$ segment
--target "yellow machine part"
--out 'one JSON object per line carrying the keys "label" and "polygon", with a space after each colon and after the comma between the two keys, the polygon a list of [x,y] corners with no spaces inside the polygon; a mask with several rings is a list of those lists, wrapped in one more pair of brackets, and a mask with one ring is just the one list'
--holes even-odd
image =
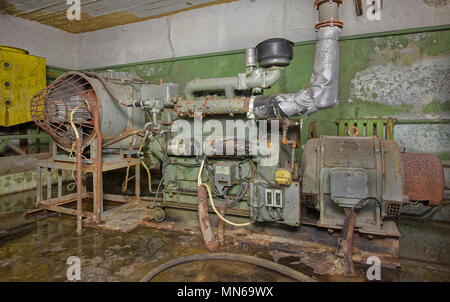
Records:
{"label": "yellow machine part", "polygon": [[0,46],[0,126],[7,127],[31,121],[30,104],[31,98],[37,93],[46,87],[46,62],[45,58],[28,55],[27,51],[17,48],[5,46]]}
{"label": "yellow machine part", "polygon": [[280,168],[276,170],[275,177],[275,181],[277,184],[284,185],[290,185],[292,181],[291,173],[290,170],[281,168]]}

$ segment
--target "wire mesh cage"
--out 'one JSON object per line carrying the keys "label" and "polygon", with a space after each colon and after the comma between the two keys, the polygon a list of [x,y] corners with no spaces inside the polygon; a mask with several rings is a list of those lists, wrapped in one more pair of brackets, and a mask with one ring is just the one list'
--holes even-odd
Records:
{"label": "wire mesh cage", "polygon": [[95,134],[93,117],[91,113],[90,106],[93,102],[97,102],[97,98],[94,89],[87,79],[78,74],[66,74],[56,80],[43,90],[34,96],[31,101],[31,115],[34,122],[43,129],[55,140],[57,144],[66,149],[72,149],[76,136],[71,124],[73,122],[83,142],[83,148],[89,143]]}

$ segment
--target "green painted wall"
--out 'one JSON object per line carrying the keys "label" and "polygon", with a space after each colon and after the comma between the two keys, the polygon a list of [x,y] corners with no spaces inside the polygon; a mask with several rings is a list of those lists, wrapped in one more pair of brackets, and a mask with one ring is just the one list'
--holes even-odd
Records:
{"label": "green painted wall", "polygon": [[[404,114],[450,113],[450,99],[447,82],[450,75],[450,28],[444,27],[431,31],[427,29],[421,30],[379,34],[375,37],[368,35],[353,37],[345,37],[341,39],[339,105],[333,108],[318,112],[304,120],[304,140],[309,122],[315,121],[318,134],[337,135],[336,119],[347,118],[382,117]],[[243,50],[202,56],[188,57],[107,67],[94,70],[101,71],[108,69],[134,72],[146,80],[159,82],[161,78],[166,82],[179,82],[182,90],[187,82],[195,77],[204,78],[232,76],[245,71]],[[315,41],[296,43],[294,50],[294,58],[283,74],[279,82],[269,90],[265,90],[265,94],[295,92],[307,85],[312,71],[315,47]],[[440,154],[445,158],[449,154]]]}

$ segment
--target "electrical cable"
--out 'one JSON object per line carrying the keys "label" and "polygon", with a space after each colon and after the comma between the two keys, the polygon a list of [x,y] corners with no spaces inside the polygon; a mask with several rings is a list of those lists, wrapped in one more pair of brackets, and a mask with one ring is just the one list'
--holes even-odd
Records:
{"label": "electrical cable", "polygon": [[[349,220],[352,215],[355,211],[357,207],[361,205],[362,203],[367,201],[372,200],[376,201],[380,209],[380,214],[382,211],[382,205],[380,201],[377,198],[373,197],[367,197],[362,199],[351,208],[351,210],[344,221],[342,232],[344,235],[345,236],[346,236],[348,227]],[[364,207],[367,203],[363,205],[361,206]]]}
{"label": "electrical cable", "polygon": [[[74,174],[76,166],[76,156],[73,156],[74,151],[76,155],[75,147],[75,143],[73,143],[69,157],[70,158],[74,160],[74,165],[71,172],[72,177],[74,181],[68,184],[67,187],[68,190],[71,191],[75,188],[76,184],[76,179]],[[79,109],[83,107],[82,105],[79,105],[72,110],[70,114],[70,124],[74,132],[76,138],[80,138],[78,130],[73,120],[74,113]],[[86,159],[86,157],[81,154],[82,159]]]}
{"label": "electrical cable", "polygon": [[255,265],[277,272],[300,282],[317,282],[310,277],[291,268],[272,261],[252,256],[228,253],[211,253],[209,254],[201,254],[186,256],[177,259],[173,259],[160,265],[153,269],[140,279],[140,282],[147,282],[151,280],[160,273],[172,267],[182,264],[196,261],[219,260],[243,262]]}
{"label": "electrical cable", "polygon": [[[198,186],[204,186],[206,189],[208,193],[209,199],[212,207],[217,216],[225,222],[231,225],[239,227],[247,226],[252,224],[254,222],[239,223],[235,223],[230,221],[223,217],[220,213],[216,208],[212,195],[211,189],[210,188],[207,184],[203,184],[201,178],[202,172],[205,162],[205,157],[202,161],[199,172],[198,177]],[[205,156],[206,158],[206,153]]]}

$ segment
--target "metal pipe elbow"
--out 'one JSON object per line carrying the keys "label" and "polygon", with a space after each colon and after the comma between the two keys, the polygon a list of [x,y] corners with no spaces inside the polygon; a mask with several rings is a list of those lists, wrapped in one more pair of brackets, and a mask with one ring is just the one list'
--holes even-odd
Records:
{"label": "metal pipe elbow", "polygon": [[317,41],[314,65],[309,87],[292,94],[281,94],[273,96],[268,100],[259,100],[258,105],[255,101],[254,109],[256,118],[266,118],[277,114],[277,108],[267,108],[263,110],[258,110],[257,106],[267,106],[278,107],[280,115],[289,117],[300,115],[308,115],[320,110],[326,109],[334,106],[338,104],[339,77],[339,42],[340,28],[333,26],[319,28],[317,32]]}
{"label": "metal pipe elbow", "polygon": [[279,80],[281,76],[282,68],[277,67],[273,67],[270,69],[265,69],[261,68],[253,70],[251,74],[247,76],[246,81],[246,89],[257,88],[268,88],[275,84]]}

